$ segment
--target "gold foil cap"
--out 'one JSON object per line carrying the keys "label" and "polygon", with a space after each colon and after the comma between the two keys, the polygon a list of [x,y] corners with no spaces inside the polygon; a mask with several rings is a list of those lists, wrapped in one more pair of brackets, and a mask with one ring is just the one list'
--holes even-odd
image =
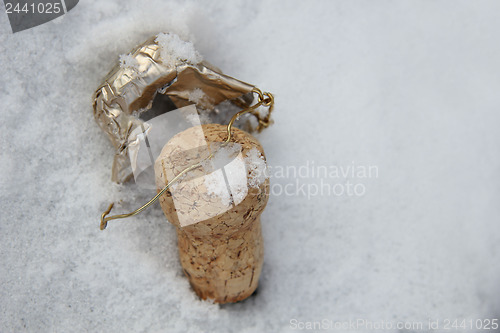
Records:
{"label": "gold foil cap", "polygon": [[[105,78],[103,84],[96,90],[93,100],[94,117],[99,126],[106,132],[116,150],[112,170],[112,180],[119,183],[127,181],[132,175],[132,171],[127,147],[129,136],[135,129],[156,116],[194,103],[204,123],[227,123],[238,110],[250,107],[254,100],[254,86],[223,74],[219,69],[202,60],[191,43],[180,40],[178,36],[171,34],[160,34],[151,38],[131,51],[128,55],[121,57],[120,61]],[[259,131],[269,124],[269,116],[249,112],[235,122],[235,126],[250,132]],[[177,52],[176,48],[182,51]]]}

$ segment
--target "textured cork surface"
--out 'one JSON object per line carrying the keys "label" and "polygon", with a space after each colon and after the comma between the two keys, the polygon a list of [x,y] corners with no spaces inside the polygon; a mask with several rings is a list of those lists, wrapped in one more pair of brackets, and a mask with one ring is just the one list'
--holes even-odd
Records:
{"label": "textured cork surface", "polygon": [[[202,299],[212,299],[217,303],[226,303],[240,301],[251,295],[257,287],[263,261],[263,244],[259,217],[267,202],[269,189],[268,178],[260,184],[237,189],[241,193],[232,195],[232,201],[228,203],[212,193],[207,186],[204,175],[208,172],[206,168],[200,167],[179,180],[177,184],[160,198],[160,204],[168,220],[177,227],[179,253],[182,266],[194,290]],[[226,126],[215,124],[209,124],[191,128],[176,135],[165,146],[155,165],[156,182],[159,191],[176,175],[186,167],[198,162],[215,149],[207,148],[206,142],[211,148],[213,143],[222,143],[227,137]],[[233,129],[233,140],[239,149],[233,161],[239,169],[240,165],[246,173],[245,185],[251,183],[252,171],[244,169],[244,157],[255,147],[265,159],[262,147],[255,137],[238,129]]]}

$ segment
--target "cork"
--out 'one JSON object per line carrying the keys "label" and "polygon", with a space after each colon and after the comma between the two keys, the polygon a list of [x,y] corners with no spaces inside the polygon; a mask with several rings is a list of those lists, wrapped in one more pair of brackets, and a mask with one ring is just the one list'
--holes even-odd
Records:
{"label": "cork", "polygon": [[[268,201],[269,187],[269,180],[265,175],[265,155],[262,147],[255,137],[237,128],[232,129],[232,139],[229,145],[221,147],[221,143],[227,138],[226,126],[215,124],[207,124],[190,128],[174,136],[164,147],[155,164],[156,185],[159,191],[174,177],[187,167],[205,160],[203,166],[191,171],[177,181],[160,199],[161,207],[170,223],[176,227],[180,260],[183,270],[195,292],[203,299],[209,299],[217,303],[229,303],[243,300],[251,295],[257,287],[262,267],[264,255],[260,216]],[[222,164],[216,165],[222,151],[227,155]],[[210,153],[215,154],[210,163],[206,163]]]}

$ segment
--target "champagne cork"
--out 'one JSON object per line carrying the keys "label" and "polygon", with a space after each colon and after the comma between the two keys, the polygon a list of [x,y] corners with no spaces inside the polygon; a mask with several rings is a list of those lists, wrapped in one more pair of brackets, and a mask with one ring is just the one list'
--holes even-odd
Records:
{"label": "champagne cork", "polygon": [[227,138],[227,127],[219,124],[207,124],[190,128],[176,135],[165,145],[155,163],[156,184],[159,192],[170,181],[187,167],[202,162],[202,166],[188,172],[178,179],[160,199],[161,207],[170,223],[176,227],[180,260],[183,270],[195,292],[203,299],[210,299],[217,303],[227,303],[240,301],[250,296],[257,287],[263,263],[263,241],[261,231],[260,216],[268,201],[269,189],[269,180],[266,174],[266,164],[263,149],[258,140],[246,132],[233,127],[231,142],[226,145],[222,144]]}

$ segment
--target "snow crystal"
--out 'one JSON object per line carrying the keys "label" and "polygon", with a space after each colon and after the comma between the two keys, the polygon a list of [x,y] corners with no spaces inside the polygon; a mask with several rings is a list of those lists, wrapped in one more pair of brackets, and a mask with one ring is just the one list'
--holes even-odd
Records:
{"label": "snow crystal", "polygon": [[[203,90],[199,88],[192,89],[194,90],[188,92],[188,100],[196,104],[199,109],[204,112],[201,113],[208,116],[209,112],[210,113],[214,106],[211,104],[210,99],[204,92]],[[214,121],[210,121],[211,124]],[[202,123],[204,123],[203,120]]]}
{"label": "snow crystal", "polygon": [[120,63],[120,67],[126,69],[131,69],[135,71],[139,72],[139,62],[130,54],[121,54],[119,58]]}
{"label": "snow crystal", "polygon": [[200,54],[196,51],[192,42],[185,41],[181,39],[178,35],[171,33],[161,33],[157,35],[156,41],[160,47],[161,51],[161,59],[164,65],[175,65],[181,62],[185,61],[191,64],[197,64],[203,60]]}
{"label": "snow crystal", "polygon": [[263,184],[266,179],[269,178],[267,171],[267,166],[264,157],[261,153],[257,148],[253,147],[250,151],[247,152],[245,159],[245,165],[249,174],[248,185],[251,187],[256,188]]}
{"label": "snow crystal", "polygon": [[188,97],[189,101],[191,101],[197,104],[201,102],[202,100],[206,98],[206,96],[202,89],[198,88],[195,89],[189,92],[189,96]]}

